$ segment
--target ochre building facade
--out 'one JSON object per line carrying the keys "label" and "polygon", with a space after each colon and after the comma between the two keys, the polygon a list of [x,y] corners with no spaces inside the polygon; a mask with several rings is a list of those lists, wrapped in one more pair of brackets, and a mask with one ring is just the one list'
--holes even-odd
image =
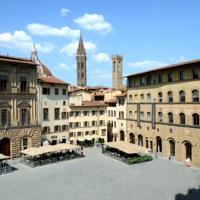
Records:
{"label": "ochre building facade", "polygon": [[178,160],[183,160],[190,158],[194,165],[200,166],[200,123],[199,119],[200,113],[200,103],[199,99],[200,85],[200,60],[194,60],[157,69],[127,76],[128,85],[127,90],[127,129],[126,136],[129,142],[137,144],[152,149],[153,152],[156,152],[166,156],[171,156]]}

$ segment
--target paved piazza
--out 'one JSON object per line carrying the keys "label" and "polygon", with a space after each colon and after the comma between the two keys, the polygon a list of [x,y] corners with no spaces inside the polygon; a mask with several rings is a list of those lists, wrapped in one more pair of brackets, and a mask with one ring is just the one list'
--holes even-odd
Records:
{"label": "paved piazza", "polygon": [[101,154],[101,149],[94,148],[85,150],[86,156],[85,158],[62,162],[35,168],[30,168],[21,164],[15,163],[16,166],[20,169],[10,174],[0,176],[0,199],[5,200],[66,200],[64,199],[73,200],[124,200],[128,199],[143,200],[174,200],[177,193],[187,193],[189,188],[198,188],[200,181],[200,169],[194,167],[188,168],[183,165],[183,163],[175,161],[168,161],[167,158],[157,158],[157,159],[147,163],[132,165],[130,166]]}

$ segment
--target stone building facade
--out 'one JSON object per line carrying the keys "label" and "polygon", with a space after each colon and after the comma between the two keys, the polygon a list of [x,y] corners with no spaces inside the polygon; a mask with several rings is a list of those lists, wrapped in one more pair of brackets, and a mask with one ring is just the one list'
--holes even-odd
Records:
{"label": "stone building facade", "polygon": [[29,147],[36,147],[40,145],[41,128],[38,124],[37,117],[37,99],[36,95],[37,73],[37,64],[30,59],[26,59],[14,57],[5,56],[1,55],[0,58],[0,153],[6,155],[13,157],[16,157],[20,155],[20,151]]}
{"label": "stone building facade", "polygon": [[186,158],[190,158],[194,165],[200,166],[200,123],[199,119],[200,113],[200,102],[199,98],[200,86],[200,60],[189,61],[141,73],[134,74],[127,76],[127,80],[128,84],[127,89],[127,137],[130,142],[150,148],[155,152],[161,153],[166,156],[170,155],[174,157],[178,160],[185,160]]}

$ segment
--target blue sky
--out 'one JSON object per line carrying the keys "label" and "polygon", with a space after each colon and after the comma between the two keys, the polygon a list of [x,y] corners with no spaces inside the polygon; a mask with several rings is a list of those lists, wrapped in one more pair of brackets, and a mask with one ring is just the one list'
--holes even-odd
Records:
{"label": "blue sky", "polygon": [[200,14],[199,9],[200,5],[200,1],[196,0],[127,0],[58,0],[54,1],[46,0],[17,0],[1,0],[0,25],[0,54],[8,54],[13,56],[30,57],[30,53],[32,48],[32,43],[36,43],[39,59],[48,66],[55,76],[72,84],[76,84],[76,64],[75,55],[80,31],[82,31],[87,53],[87,73],[88,85],[104,85],[111,86],[111,55],[116,54],[120,54],[124,57],[123,64],[123,75],[125,75],[148,69],[192,59],[200,57]]}

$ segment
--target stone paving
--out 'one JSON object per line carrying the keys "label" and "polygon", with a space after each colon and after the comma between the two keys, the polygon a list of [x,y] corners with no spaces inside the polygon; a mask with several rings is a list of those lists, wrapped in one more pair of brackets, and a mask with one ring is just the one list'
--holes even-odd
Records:
{"label": "stone paving", "polygon": [[85,149],[86,157],[39,167],[35,168],[31,168],[18,163],[14,165],[20,169],[12,173],[0,176],[0,200],[83,200],[164,200],[174,200],[177,193],[186,194],[189,188],[197,188],[200,184],[200,168],[193,167],[189,168],[185,167],[182,162],[178,162],[173,160],[170,161],[166,158],[160,157],[150,162],[133,165],[127,165],[116,160],[101,154],[101,149],[95,148]]}

